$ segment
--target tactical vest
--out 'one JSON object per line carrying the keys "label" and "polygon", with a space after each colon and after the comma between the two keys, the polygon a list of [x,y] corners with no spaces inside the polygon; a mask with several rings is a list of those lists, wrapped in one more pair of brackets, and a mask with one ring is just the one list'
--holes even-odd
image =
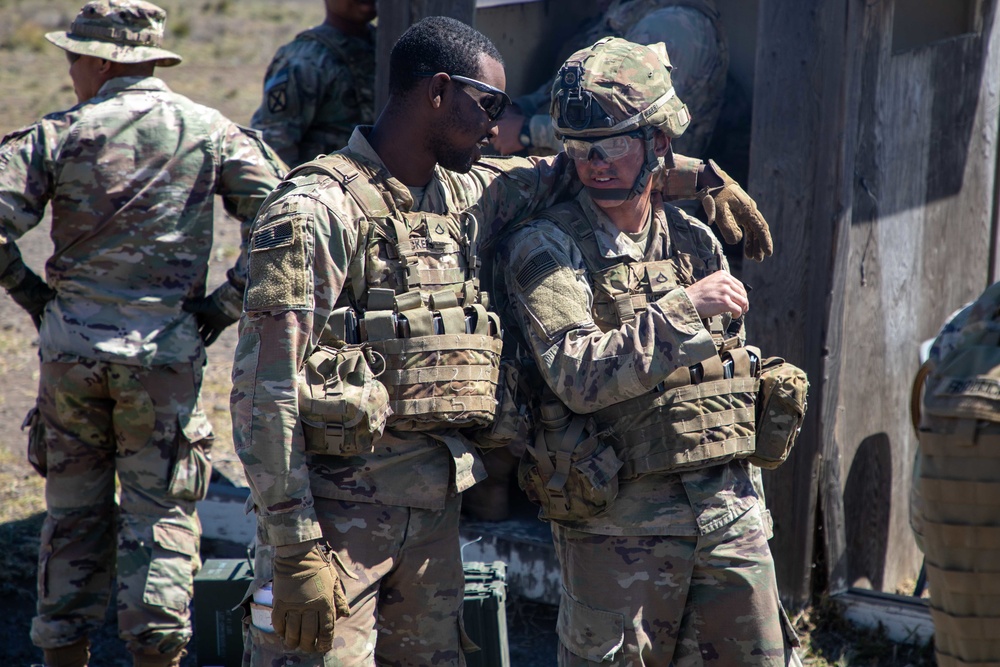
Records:
{"label": "tactical vest", "polygon": [[[335,340],[361,343],[386,361],[378,379],[388,392],[391,412],[386,425],[403,430],[417,431],[484,426],[492,422],[496,409],[496,394],[502,345],[499,318],[487,310],[489,296],[479,289],[478,225],[469,212],[442,214],[400,211],[376,174],[338,152],[299,166],[287,176],[319,170],[340,184],[366,214],[359,222],[358,249],[348,269],[349,277],[325,335]],[[357,331],[342,314],[350,309],[360,314]]]}
{"label": "tactical vest", "polygon": [[[754,454],[755,398],[758,390],[759,350],[741,345],[737,336],[727,337],[718,318],[708,323],[721,353],[695,367],[678,369],[650,393],[604,408],[593,415],[598,427],[610,431],[610,443],[623,464],[621,474],[627,478],[650,472],[705,467]],[[584,258],[594,296],[592,318],[604,332],[634,321],[649,305],[677,287],[687,287],[712,272],[698,255],[691,227],[678,210],[664,206],[672,251],[667,259],[635,262],[602,257],[591,222],[577,202],[567,202],[549,210],[543,215],[575,239]],[[655,239],[657,229],[649,230]]]}
{"label": "tactical vest", "polygon": [[919,403],[919,451],[911,498],[911,522],[924,554],[931,599],[931,612],[935,629],[935,646],[940,666],[1000,664],[1000,638],[997,634],[1000,606],[997,584],[1000,579],[1000,415],[1000,283],[993,284],[977,299],[964,323],[956,326],[951,333],[958,341],[954,348],[924,365],[929,372],[918,377],[914,394]]}

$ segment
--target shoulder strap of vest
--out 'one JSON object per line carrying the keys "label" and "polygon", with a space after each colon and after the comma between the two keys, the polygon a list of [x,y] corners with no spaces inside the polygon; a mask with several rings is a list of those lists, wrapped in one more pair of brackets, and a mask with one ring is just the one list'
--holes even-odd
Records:
{"label": "shoulder strap of vest", "polygon": [[293,169],[286,175],[285,179],[304,173],[321,172],[341,184],[370,218],[383,218],[389,216],[395,207],[391,203],[391,196],[376,184],[375,180],[361,169],[341,151],[305,163]]}
{"label": "shoulder strap of vest", "polygon": [[679,209],[671,205],[664,203],[662,208],[666,217],[671,246],[671,254],[679,252],[691,255],[696,254],[697,248],[692,227]]}
{"label": "shoulder strap of vest", "polygon": [[550,220],[576,241],[589,271],[596,274],[620,263],[616,261],[610,261],[602,256],[597,245],[595,232],[591,223],[580,205],[575,201],[568,201],[549,208],[537,217]]}
{"label": "shoulder strap of vest", "polygon": [[285,182],[297,175],[319,172],[326,175],[341,185],[350,195],[366,215],[358,219],[358,244],[348,269],[355,306],[360,302],[365,288],[362,262],[368,245],[373,221],[390,217],[394,207],[390,205],[391,197],[375,184],[371,176],[364,173],[345,155],[338,152],[305,163],[291,170],[285,177]]}

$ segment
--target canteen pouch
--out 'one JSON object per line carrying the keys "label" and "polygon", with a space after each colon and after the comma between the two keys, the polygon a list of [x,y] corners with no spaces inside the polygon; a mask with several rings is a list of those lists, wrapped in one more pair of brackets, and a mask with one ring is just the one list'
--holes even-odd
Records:
{"label": "canteen pouch", "polygon": [[21,430],[28,429],[28,436],[27,457],[28,461],[38,474],[44,478],[47,474],[47,452],[45,442],[45,429],[37,405],[35,405],[28,412],[21,426]]}
{"label": "canteen pouch", "polygon": [[608,509],[617,496],[619,488],[618,473],[622,465],[615,452],[604,440],[605,433],[598,431],[592,418],[571,413],[560,403],[557,407],[565,412],[563,418],[553,419],[553,402],[543,403],[541,424],[537,427],[533,443],[529,442],[519,465],[518,474],[519,484],[531,501],[540,506],[539,519],[560,521],[578,521],[593,517]]}
{"label": "canteen pouch", "polygon": [[772,357],[763,361],[757,405],[757,419],[755,452],[747,459],[753,464],[766,469],[775,469],[785,461],[797,439],[807,407],[808,378],[803,370],[777,357]]}
{"label": "canteen pouch", "polygon": [[298,392],[299,412],[304,432],[307,452],[322,455],[353,455],[372,452],[376,441],[382,434],[390,413],[388,393],[378,377],[384,369],[384,360],[366,344],[349,344],[338,347],[320,344],[300,370],[298,378]]}

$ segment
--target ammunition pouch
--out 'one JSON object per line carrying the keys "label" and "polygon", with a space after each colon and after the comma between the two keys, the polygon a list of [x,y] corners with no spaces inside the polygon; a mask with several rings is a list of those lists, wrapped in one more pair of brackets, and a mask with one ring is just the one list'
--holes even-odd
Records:
{"label": "ammunition pouch", "polygon": [[611,430],[610,442],[623,462],[622,475],[626,479],[652,472],[667,472],[712,466],[753,455],[755,447],[755,405],[758,388],[750,352],[760,356],[755,348],[741,347],[724,352],[727,358],[717,356],[700,363],[697,383],[692,382],[693,369],[679,368],[659,387],[651,393],[616,404],[595,413],[596,422]]}
{"label": "ammunition pouch", "polygon": [[615,452],[605,441],[606,433],[600,432],[592,418],[571,413],[564,405],[555,400],[543,402],[541,426],[536,429],[534,442],[528,444],[518,469],[518,482],[531,501],[540,506],[539,519],[560,521],[579,521],[598,515],[609,508],[617,496],[619,487],[618,472],[622,465]]}
{"label": "ammunition pouch", "polygon": [[335,347],[321,343],[308,359],[299,373],[298,382],[299,413],[304,432],[307,452],[324,455],[355,455],[373,451],[376,440],[381,436],[390,413],[388,392],[377,377],[384,371],[384,359],[366,344]]}
{"label": "ammunition pouch", "polygon": [[756,442],[755,451],[748,461],[762,468],[775,469],[785,461],[798,437],[807,407],[808,380],[804,371],[778,357],[772,357],[763,361],[760,379],[760,387],[757,403]]}

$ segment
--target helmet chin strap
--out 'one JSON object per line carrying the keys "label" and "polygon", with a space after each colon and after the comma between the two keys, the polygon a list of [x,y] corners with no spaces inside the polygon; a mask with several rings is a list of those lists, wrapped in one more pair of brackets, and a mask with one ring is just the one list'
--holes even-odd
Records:
{"label": "helmet chin strap", "polygon": [[[655,153],[654,129],[647,126],[642,127],[645,150],[645,157],[644,162],[630,189],[621,188],[603,189],[585,186],[592,198],[601,200],[626,201],[633,199],[638,196],[644,191],[653,171],[659,167],[659,160]],[[672,166],[672,151],[668,160],[668,166]]]}

